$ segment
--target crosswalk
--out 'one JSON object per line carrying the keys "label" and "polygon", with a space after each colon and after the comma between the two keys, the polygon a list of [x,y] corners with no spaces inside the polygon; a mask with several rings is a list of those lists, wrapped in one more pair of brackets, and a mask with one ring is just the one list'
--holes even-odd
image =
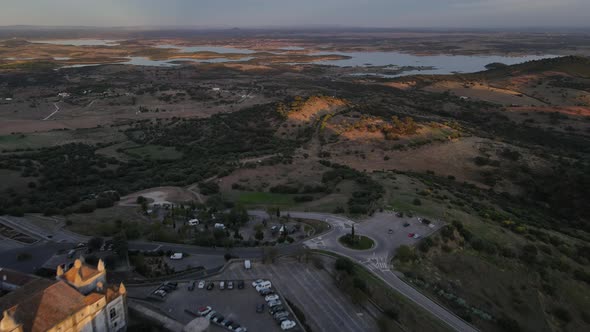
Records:
{"label": "crosswalk", "polygon": [[375,256],[371,258],[370,258],[363,262],[363,264],[367,266],[369,269],[373,270],[377,270],[385,272],[390,271],[389,264],[386,256]]}

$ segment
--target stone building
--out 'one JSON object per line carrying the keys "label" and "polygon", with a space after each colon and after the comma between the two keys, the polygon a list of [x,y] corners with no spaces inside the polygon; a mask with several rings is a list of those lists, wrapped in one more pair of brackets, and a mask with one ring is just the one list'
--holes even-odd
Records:
{"label": "stone building", "polygon": [[0,332],[40,332],[44,331],[57,332],[112,332],[125,331],[127,327],[128,317],[126,290],[123,284],[116,286],[106,286],[106,272],[103,261],[99,261],[97,268],[90,266],[78,258],[72,268],[66,271],[58,266],[56,280],[52,280],[35,278],[21,287],[0,298],[0,310],[2,314],[0,322]]}

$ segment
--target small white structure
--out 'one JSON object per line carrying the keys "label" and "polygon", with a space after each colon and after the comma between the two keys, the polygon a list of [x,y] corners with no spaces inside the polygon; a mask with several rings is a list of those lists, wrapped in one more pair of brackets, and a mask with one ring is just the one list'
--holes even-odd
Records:
{"label": "small white structure", "polygon": [[197,219],[193,219],[189,220],[187,224],[190,226],[195,226],[199,225],[199,220]]}
{"label": "small white structure", "polygon": [[169,258],[172,260],[181,260],[183,257],[183,253],[175,253]]}
{"label": "small white structure", "polygon": [[460,96],[460,99],[463,100],[467,100],[470,98],[466,96]]}
{"label": "small white structure", "polygon": [[217,91],[215,92],[222,90],[220,88],[216,87],[211,89],[213,90],[211,91]]}
{"label": "small white structure", "polygon": [[14,99],[12,98],[5,98],[5,101],[11,101]]}
{"label": "small white structure", "polygon": [[62,93],[58,93],[58,96],[62,98],[67,98],[71,96],[70,93],[64,92],[60,92]]}
{"label": "small white structure", "polygon": [[225,225],[221,223],[216,223],[214,226],[215,229],[224,230],[225,230]]}

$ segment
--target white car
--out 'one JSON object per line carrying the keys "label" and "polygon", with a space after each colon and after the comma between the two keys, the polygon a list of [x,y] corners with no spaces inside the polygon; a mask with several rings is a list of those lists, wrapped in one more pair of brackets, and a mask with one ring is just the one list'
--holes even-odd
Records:
{"label": "white car", "polygon": [[261,290],[268,289],[272,287],[272,285],[270,281],[265,281],[259,284],[255,287],[256,291],[260,292]]}
{"label": "white car", "polygon": [[205,286],[205,281],[201,280],[200,282],[199,280],[198,287],[199,289],[203,289]]}
{"label": "white car", "polygon": [[208,313],[212,311],[212,308],[209,306],[205,306],[207,307],[202,307],[198,309],[198,313],[200,316],[204,316],[208,314]]}
{"label": "white car", "polygon": [[413,238],[416,239],[420,238],[421,236],[418,234],[414,234]]}
{"label": "white car", "polygon": [[255,289],[256,287],[257,286],[265,281],[266,280],[260,279],[254,281],[253,280],[252,285]]}
{"label": "white car", "polygon": [[275,301],[279,299],[279,296],[276,294],[271,294],[273,295],[269,295],[265,297],[265,301],[268,302]]}
{"label": "white car", "polygon": [[281,323],[281,329],[283,330],[287,330],[291,329],[296,326],[296,323],[294,321],[288,320],[286,320]]}
{"label": "white car", "polygon": [[159,296],[163,298],[164,297],[167,295],[166,291],[161,289],[159,289],[155,291],[154,294]]}

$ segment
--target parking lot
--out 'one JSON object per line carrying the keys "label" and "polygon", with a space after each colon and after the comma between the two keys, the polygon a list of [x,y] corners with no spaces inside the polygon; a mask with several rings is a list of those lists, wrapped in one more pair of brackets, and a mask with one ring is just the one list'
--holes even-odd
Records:
{"label": "parking lot", "polygon": [[336,287],[332,276],[324,270],[319,270],[311,264],[300,263],[290,257],[278,260],[275,264],[262,264],[254,263],[251,270],[245,270],[242,264],[231,264],[220,277],[228,280],[237,279],[246,279],[251,280],[261,278],[269,279],[280,293],[304,312],[307,322],[313,331],[348,331],[352,332],[363,331],[378,331],[373,318],[366,312],[352,303],[349,297]]}
{"label": "parking lot", "polygon": [[[264,297],[258,294],[251,284],[252,280],[245,280],[245,289],[237,289],[234,278],[234,289],[219,290],[220,277],[216,277],[212,280],[207,280],[215,283],[215,289],[209,290],[196,288],[192,291],[188,290],[189,283],[179,283],[177,290],[169,292],[163,300],[153,300],[152,304],[169,316],[183,324],[187,324],[197,316],[186,313],[185,309],[195,313],[200,307],[209,306],[214,310],[251,331],[263,331],[276,332],[281,331],[280,327],[266,309],[261,313],[256,312],[256,305],[265,303]],[[129,296],[141,298],[151,293],[156,287],[128,287]],[[212,323],[210,331],[215,332],[228,331]]]}

